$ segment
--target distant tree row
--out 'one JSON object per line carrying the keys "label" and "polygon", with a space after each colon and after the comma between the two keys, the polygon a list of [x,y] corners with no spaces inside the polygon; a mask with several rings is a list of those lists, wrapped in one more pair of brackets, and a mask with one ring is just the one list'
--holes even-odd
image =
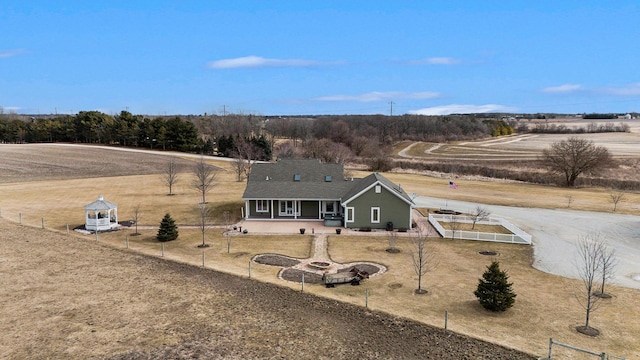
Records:
{"label": "distant tree row", "polygon": [[570,127],[560,124],[538,124],[534,127],[528,130],[525,125],[524,129],[518,128],[519,131],[536,133],[559,134],[571,134],[594,133],[617,132],[629,132],[630,128],[628,124],[622,123],[617,124],[607,123],[602,124],[594,123],[590,123],[585,127]]}
{"label": "distant tree row", "polygon": [[583,114],[582,118],[585,119],[617,119],[618,115],[613,113],[608,113],[604,114],[600,113],[592,113],[588,114]]}
{"label": "distant tree row", "polygon": [[10,143],[37,142],[62,142],[93,143],[139,147],[158,148],[190,152],[201,152],[205,144],[193,123],[184,120],[179,117],[172,117],[168,118],[158,117],[152,119],[141,115],[134,115],[126,111],[114,116],[97,111],[83,111],[75,115],[69,115],[24,119],[4,117],[0,117],[0,142]]}

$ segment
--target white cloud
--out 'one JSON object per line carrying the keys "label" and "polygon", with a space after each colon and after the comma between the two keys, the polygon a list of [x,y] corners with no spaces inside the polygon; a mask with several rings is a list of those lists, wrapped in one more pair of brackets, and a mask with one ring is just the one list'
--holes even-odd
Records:
{"label": "white cloud", "polygon": [[208,67],[214,69],[246,68],[253,67],[304,67],[330,64],[312,60],[296,59],[272,59],[255,56],[246,56],[237,58],[217,60],[208,63]]}
{"label": "white cloud", "polygon": [[366,102],[381,101],[403,99],[430,99],[438,97],[440,94],[436,92],[401,92],[394,91],[390,92],[372,92],[354,95],[333,95],[320,97],[313,99],[319,101],[347,101]]}
{"label": "white cloud", "polygon": [[551,93],[565,93],[572,92],[580,90],[582,90],[582,86],[578,84],[565,84],[558,86],[548,87],[541,89],[542,92]]}
{"label": "white cloud", "polygon": [[430,58],[429,58],[418,60],[411,61],[410,63],[414,65],[452,65],[460,63],[460,60],[454,58],[448,57],[432,57]]}
{"label": "white cloud", "polygon": [[478,105],[451,104],[449,105],[445,105],[432,107],[409,111],[410,114],[425,115],[437,115],[460,114],[480,113],[497,112],[511,112],[516,110],[506,106],[494,104]]}
{"label": "white cloud", "polygon": [[613,95],[626,96],[635,96],[640,95],[640,83],[633,83],[626,86],[618,87],[614,87],[602,88],[602,92]]}
{"label": "white cloud", "polygon": [[22,49],[16,49],[14,50],[10,50],[0,51],[0,58],[7,58],[15,56],[20,54],[24,52],[24,50]]}

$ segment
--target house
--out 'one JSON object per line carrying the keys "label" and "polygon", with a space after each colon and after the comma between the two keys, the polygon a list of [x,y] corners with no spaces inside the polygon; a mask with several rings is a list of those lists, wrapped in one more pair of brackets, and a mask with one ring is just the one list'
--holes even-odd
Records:
{"label": "house", "polygon": [[413,200],[403,189],[380,174],[374,173],[362,179],[345,178],[343,164],[324,163],[314,159],[294,160],[286,159],[271,163],[259,163],[253,164],[243,196],[245,203],[244,218],[248,220],[258,220],[279,221],[286,220],[323,221],[330,226],[343,226],[347,228],[362,228],[366,227],[382,229],[390,227],[411,229]]}

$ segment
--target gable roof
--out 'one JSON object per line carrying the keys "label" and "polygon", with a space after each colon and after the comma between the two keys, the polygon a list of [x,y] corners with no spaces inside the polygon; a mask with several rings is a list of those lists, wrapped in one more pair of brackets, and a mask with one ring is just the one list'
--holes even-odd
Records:
{"label": "gable roof", "polygon": [[343,164],[323,163],[316,159],[286,159],[271,163],[257,163],[252,165],[251,172],[247,181],[247,186],[243,195],[242,199],[331,199],[338,200],[354,183],[344,180],[344,169]]}
{"label": "gable roof", "polygon": [[401,186],[397,185],[385,177],[378,173],[372,173],[366,177],[358,180],[356,184],[353,186],[343,195],[342,200],[343,205],[348,203],[377,184],[379,184],[402,200],[411,205],[414,204],[410,196],[403,190]]}

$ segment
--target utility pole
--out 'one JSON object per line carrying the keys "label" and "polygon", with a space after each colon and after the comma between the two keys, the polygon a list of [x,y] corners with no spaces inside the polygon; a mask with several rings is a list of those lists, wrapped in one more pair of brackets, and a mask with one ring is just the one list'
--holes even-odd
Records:
{"label": "utility pole", "polygon": [[394,102],[392,101],[389,102],[390,106],[390,116],[393,116],[393,106]]}

